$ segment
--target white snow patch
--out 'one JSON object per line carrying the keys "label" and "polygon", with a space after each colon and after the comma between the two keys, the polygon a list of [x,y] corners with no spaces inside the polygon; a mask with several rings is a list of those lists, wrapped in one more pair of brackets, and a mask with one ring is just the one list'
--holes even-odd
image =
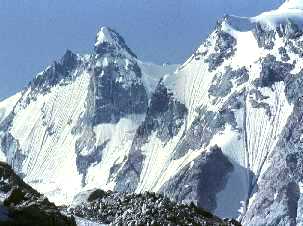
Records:
{"label": "white snow patch", "polygon": [[280,6],[280,9],[299,9],[303,10],[303,1],[301,0],[286,0],[285,3]]}
{"label": "white snow patch", "polygon": [[97,46],[101,44],[106,42],[109,43],[113,43],[114,41],[112,37],[111,32],[107,27],[101,27],[101,28],[97,34],[97,40],[95,44],[95,46]]}
{"label": "white snow patch", "polygon": [[244,208],[243,204],[247,200],[248,196],[249,187],[248,178],[248,172],[246,168],[244,146],[244,142],[243,138],[239,132],[235,130],[229,125],[227,125],[225,130],[215,135],[211,141],[210,146],[218,145],[233,164],[234,168],[232,172],[228,176],[228,181],[224,189],[216,195],[217,208],[214,213],[223,217],[227,217],[227,216],[236,218],[242,213],[240,213]]}
{"label": "white snow patch", "polygon": [[288,118],[293,110],[293,105],[290,105],[287,100],[284,92],[285,86],[283,82],[279,82],[274,84],[274,89],[266,88],[261,89],[262,95],[270,97],[264,101],[270,106],[270,115],[267,114],[266,109],[262,108],[253,108],[249,100],[250,97],[247,98],[247,113],[246,126],[247,140],[248,162],[249,166],[256,176],[258,176],[264,172],[265,161],[269,155],[274,149],[278,140],[280,134],[286,123]]}
{"label": "white snow patch", "polygon": [[102,63],[103,67],[107,67],[109,65],[108,58],[106,57],[104,57],[103,61],[103,65]]}
{"label": "white snow patch", "polygon": [[179,142],[184,131],[185,127],[183,126],[177,136],[171,139],[168,143],[164,143],[154,134],[150,137],[150,142],[146,144],[142,147],[142,152],[145,157],[139,183],[136,192],[151,191],[158,192],[159,190],[164,184],[166,182],[178,173],[182,168],[191,163],[200,155],[202,151],[198,150],[194,151],[190,150],[182,157],[176,160],[172,159],[175,150]]}
{"label": "white snow patch", "polygon": [[182,103],[184,103],[188,110],[188,117],[186,123],[188,128],[191,124],[197,115],[197,109],[207,105],[210,101],[208,91],[213,78],[213,74],[208,71],[208,64],[200,61],[195,60],[181,68],[175,74],[167,76],[164,79],[165,86],[173,92],[176,99]]}
{"label": "white snow patch", "polygon": [[233,65],[233,67],[238,67],[249,66],[256,62],[260,57],[262,53],[262,49],[259,48],[258,45],[257,41],[252,31],[246,31],[242,32],[236,30],[227,23],[223,21],[222,26],[222,30],[228,33],[234,37],[237,41],[237,50],[235,54],[232,59]]}
{"label": "white snow patch", "polygon": [[77,217],[75,217],[76,223],[77,226],[105,226],[108,224],[103,224],[91,221],[83,218]]}
{"label": "white snow patch", "polygon": [[147,91],[148,97],[151,97],[152,93],[155,91],[156,87],[159,83],[159,82],[164,76],[169,74],[172,75],[176,70],[179,65],[174,65],[176,64],[170,65],[159,65],[151,63],[147,63],[139,61],[137,61],[142,71],[142,80],[145,87]]}
{"label": "white snow patch", "polygon": [[0,123],[12,112],[14,107],[17,103],[20,98],[21,98],[22,94],[21,92],[18,93],[0,102]]}
{"label": "white snow patch", "polygon": [[102,124],[93,128],[96,134],[97,140],[97,144],[99,145],[107,141],[108,141],[106,147],[102,151],[102,159],[100,163],[96,165],[89,168],[87,173],[86,180],[87,185],[84,189],[88,190],[96,188],[101,188],[105,190],[113,190],[115,185],[115,181],[108,181],[110,174],[110,168],[116,164],[122,164],[125,160],[129,153],[132,143],[134,137],[139,126],[143,121],[145,117],[144,113],[143,115],[130,115],[125,118],[120,119],[120,121],[116,124]]}

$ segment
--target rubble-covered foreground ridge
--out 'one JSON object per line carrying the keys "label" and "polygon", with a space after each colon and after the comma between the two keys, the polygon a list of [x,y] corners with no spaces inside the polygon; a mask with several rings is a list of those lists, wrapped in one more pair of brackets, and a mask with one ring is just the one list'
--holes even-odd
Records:
{"label": "rubble-covered foreground ridge", "polygon": [[190,205],[181,204],[173,202],[161,195],[154,193],[132,194],[112,192],[106,192],[102,190],[95,190],[84,194],[79,194],[79,197],[76,197],[78,204],[74,205],[66,210],[67,214],[72,214],[78,217],[89,219],[92,221],[112,225],[189,225],[236,226],[241,226],[236,220],[228,219],[222,220],[208,212],[202,209],[196,207],[193,203]]}
{"label": "rubble-covered foreground ridge", "polygon": [[194,204],[220,217],[237,219],[244,225],[303,225],[303,190],[302,151],[303,131],[302,127],[303,65],[303,26],[302,0],[288,0],[280,7],[253,17],[226,16],[219,20],[213,31],[189,59],[182,65],[157,65],[140,61],[127,45],[122,36],[112,29],[104,27],[98,31],[93,52],[84,56],[67,51],[60,61],[56,62],[37,75],[22,91],[0,103],[0,159],[7,162],[26,182],[58,205],[71,205],[76,194],[95,189],[134,194],[149,192],[161,194],[177,203]]}
{"label": "rubble-covered foreground ridge", "polygon": [[39,193],[31,187],[22,181],[22,179],[14,173],[10,166],[5,163],[0,162],[0,194],[1,198],[0,207],[0,225],[7,226],[76,226],[74,218],[68,217],[62,214],[59,209],[53,203],[49,202],[47,198]]}
{"label": "rubble-covered foreground ridge", "polygon": [[57,207],[46,198],[24,182],[6,163],[0,162],[0,175],[1,179],[0,184],[1,203],[0,204],[0,225],[9,226],[76,226],[76,218],[78,226],[89,222],[98,224],[125,225],[131,224],[132,225],[166,225],[170,224],[177,225],[232,225],[237,226],[241,224],[234,220],[222,220],[206,211],[198,208],[193,204],[189,206],[171,202],[169,199],[155,193],[135,194],[131,194],[111,192],[105,192],[101,190],[88,191],[78,195],[75,199],[74,205],[70,207]]}

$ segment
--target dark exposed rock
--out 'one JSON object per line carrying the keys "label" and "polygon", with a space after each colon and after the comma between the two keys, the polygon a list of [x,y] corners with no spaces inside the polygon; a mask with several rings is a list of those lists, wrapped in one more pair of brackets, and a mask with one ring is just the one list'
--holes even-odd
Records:
{"label": "dark exposed rock", "polygon": [[53,203],[49,202],[47,198],[40,194],[31,187],[25,183],[23,181],[20,177],[16,175],[10,166],[5,163],[0,162],[0,175],[1,179],[0,184],[0,190],[1,196],[5,195],[6,197],[5,201],[0,206],[1,212],[6,214],[5,218],[0,220],[0,225],[6,226],[76,226],[74,219],[61,214],[60,211]]}
{"label": "dark exposed rock", "polygon": [[303,45],[302,41],[297,41],[290,40],[286,41],[286,46],[289,50],[291,52],[299,56],[300,57],[302,57],[303,55]]}
{"label": "dark exposed rock", "polygon": [[109,35],[112,40],[110,41],[106,41],[99,43],[96,45],[95,46],[95,52],[100,55],[111,54],[115,54],[116,50],[124,50],[128,52],[131,56],[136,58],[136,56],[126,44],[125,41],[122,36],[119,35],[116,31],[112,29],[107,27],[103,27],[100,31],[106,33],[105,35]]}
{"label": "dark exposed rock", "polygon": [[186,154],[188,150],[192,149],[193,150],[198,150],[203,144],[208,143],[216,132],[224,129],[225,123],[221,114],[217,114],[216,112],[208,111],[204,108],[199,110],[199,116],[193,122],[191,126],[187,131],[180,143],[177,147],[174,155],[174,159],[178,159],[182,157]]}
{"label": "dark exposed rock", "polygon": [[67,212],[78,217],[89,219],[98,222],[113,225],[189,225],[236,226],[240,226],[240,223],[232,219],[228,219],[222,220],[203,209],[197,207],[192,203],[188,205],[176,203],[171,201],[162,195],[153,193],[133,194],[110,192],[106,192],[99,190],[97,190],[92,192],[89,197],[93,196],[93,199],[85,200],[77,205],[67,209]]}
{"label": "dark exposed rock", "polygon": [[282,47],[279,48],[279,53],[281,56],[282,61],[286,62],[290,60],[290,58],[288,54],[287,53],[286,49]]}
{"label": "dark exposed rock", "polygon": [[234,70],[230,67],[226,67],[224,74],[217,74],[214,78],[212,84],[209,89],[209,94],[215,97],[223,97],[229,94],[230,93],[233,86],[232,81],[234,81],[236,85],[240,85],[248,81],[249,77],[247,69],[245,67],[239,68],[241,69]]}
{"label": "dark exposed rock", "polygon": [[107,193],[105,191],[98,189],[89,194],[89,195],[87,199],[88,202],[90,202],[94,201],[98,199],[101,199],[107,196]]}
{"label": "dark exposed rock", "polygon": [[303,32],[298,25],[291,20],[292,19],[287,19],[287,23],[282,25],[277,28],[278,33],[280,37],[284,37],[288,39],[295,39],[301,36],[302,36]]}
{"label": "dark exposed rock", "polygon": [[9,193],[7,198],[5,199],[3,205],[4,203],[4,206],[16,205],[21,203],[24,199],[25,198],[25,194],[20,188],[16,187],[17,188],[12,188],[12,189]]}
{"label": "dark exposed rock", "polygon": [[223,97],[229,94],[230,93],[233,86],[232,82],[230,79],[223,75],[218,74],[214,77],[213,82],[208,91],[210,95],[217,97]]}
{"label": "dark exposed rock", "polygon": [[43,72],[42,73],[37,75],[35,79],[30,83],[30,87],[34,90],[45,93],[49,91],[49,89],[57,84],[61,81],[64,80],[68,80],[73,78],[72,75],[71,71],[80,63],[80,59],[78,59],[77,55],[76,55],[69,50],[66,51],[66,52],[60,61],[61,62],[56,62],[56,61],[48,68]]}
{"label": "dark exposed rock", "polygon": [[[131,62],[133,69],[128,69],[131,71],[125,72],[121,65],[110,64],[106,67],[100,68],[96,68],[94,77],[96,85],[96,103],[95,101],[96,108],[96,112],[94,122],[95,125],[102,123],[115,123],[119,121],[123,116],[130,114],[138,114],[145,113],[147,108],[148,103],[148,99],[147,94],[145,88],[143,84],[139,79],[141,76],[141,71],[136,62]],[[135,73],[135,78],[132,79],[132,81],[126,81],[127,84],[119,82],[119,78],[129,79],[125,77],[127,77],[129,73]]]}
{"label": "dark exposed rock", "polygon": [[75,54],[69,50],[68,49],[62,58],[61,61],[61,65],[64,65],[64,69],[67,73],[71,71],[76,67],[78,62],[78,58],[76,54]]}
{"label": "dark exposed rock", "polygon": [[218,112],[209,111],[204,108],[198,109],[199,116],[197,116],[188,130],[187,130],[179,144],[176,148],[175,153],[173,158],[178,159],[182,157],[186,154],[188,150],[196,150],[200,149],[204,145],[208,145],[213,136],[218,132],[224,130],[226,124],[230,124],[234,129],[237,129],[237,126],[233,110],[241,107],[241,95],[237,96],[231,96],[222,109]]}
{"label": "dark exposed rock", "polygon": [[123,167],[119,172],[117,176],[115,190],[121,192],[134,192],[137,187],[140,178],[140,174],[142,170],[144,157],[141,151],[137,150],[136,151],[132,151]]}
{"label": "dark exposed rock", "polygon": [[138,138],[142,134],[146,135],[150,135],[152,131],[157,131],[157,136],[164,142],[175,136],[176,136],[184,122],[184,120],[187,114],[187,110],[184,104],[181,103],[174,98],[172,94],[168,92],[167,88],[160,82],[155,92],[151,98],[150,105],[148,109],[146,119],[143,123],[138,130]]}
{"label": "dark exposed rock", "polygon": [[287,96],[289,102],[291,103],[295,102],[298,98],[303,96],[303,70],[301,70],[298,74],[290,76],[286,79],[285,80],[285,90],[286,98]]}
{"label": "dark exposed rock", "polygon": [[[260,225],[264,224],[269,225],[297,225],[296,220],[298,211],[299,193],[300,195],[298,184],[291,176],[289,169],[286,165],[285,159],[285,155],[280,152],[280,150],[276,150],[272,157],[273,159],[273,164],[270,165],[262,177],[258,181],[258,189],[256,195],[258,195],[258,199],[253,202],[252,203],[249,209],[246,213],[244,219],[242,220],[243,224],[248,225],[253,225],[257,224]],[[272,178],[279,178],[279,180],[272,180]]]}
{"label": "dark exposed rock", "polygon": [[220,29],[220,25],[219,24],[216,33],[217,37],[216,42],[214,49],[214,53],[209,54],[209,55],[205,60],[205,62],[209,64],[209,71],[213,71],[214,70],[224,62],[224,60],[229,58],[234,54],[236,46],[236,39],[229,34],[225,32]]}
{"label": "dark exposed rock", "polygon": [[189,165],[180,171],[177,176],[173,178],[169,181],[162,187],[161,192],[177,201],[184,201],[190,202],[190,200],[197,200],[197,205],[206,209],[212,211],[216,209],[216,194],[224,188],[227,181],[227,175],[233,171],[233,166],[231,162],[224,156],[221,150],[218,146],[213,146],[209,152],[203,154],[195,160],[193,165]]}
{"label": "dark exposed rock", "polygon": [[273,49],[274,45],[275,37],[276,34],[275,30],[271,30],[264,28],[263,28],[261,24],[257,23],[254,30],[253,31],[256,39],[260,48],[269,49]]}
{"label": "dark exposed rock", "polygon": [[132,144],[130,155],[122,169],[119,173],[116,187],[114,188],[118,191],[123,191],[134,192],[137,185],[142,168],[144,157],[141,152],[141,148],[147,141],[152,132],[156,132],[157,137],[161,139],[163,142],[167,142],[179,132],[181,127],[184,123],[187,112],[185,105],[178,102],[162,83],[160,82],[154,94],[152,95],[146,117],[143,123],[138,128]]}
{"label": "dark exposed rock", "polygon": [[270,117],[271,116],[271,112],[270,105],[267,103],[263,102],[259,102],[253,99],[248,100],[250,101],[252,107],[255,108],[263,108],[268,116]]}
{"label": "dark exposed rock", "polygon": [[85,185],[85,181],[87,172],[88,169],[91,165],[100,163],[102,159],[102,152],[103,150],[106,146],[108,142],[108,140],[101,145],[96,148],[93,148],[93,151],[87,155],[83,155],[80,153],[75,153],[77,154],[76,161],[77,168],[79,172],[79,173],[83,175],[82,180],[83,187]]}
{"label": "dark exposed rock", "polygon": [[250,103],[253,108],[263,108],[268,116],[270,117],[271,115],[271,109],[270,105],[265,101],[269,98],[268,97],[263,95],[260,91],[261,90],[256,89],[252,89],[249,94],[249,101]]}
{"label": "dark exposed rock", "polygon": [[4,134],[0,141],[1,141],[0,145],[5,154],[9,154],[7,152],[7,150],[10,150],[11,154],[13,152],[14,154],[7,155],[7,160],[12,166],[14,170],[18,173],[22,172],[21,171],[23,162],[25,158],[25,155],[21,152],[18,141],[8,132]]}
{"label": "dark exposed rock", "polygon": [[286,63],[281,62],[276,60],[276,57],[271,55],[267,55],[262,61],[262,69],[260,77],[262,77],[256,81],[256,85],[262,87],[271,87],[274,83],[278,82],[283,81],[289,77],[291,71],[294,67],[292,64]]}

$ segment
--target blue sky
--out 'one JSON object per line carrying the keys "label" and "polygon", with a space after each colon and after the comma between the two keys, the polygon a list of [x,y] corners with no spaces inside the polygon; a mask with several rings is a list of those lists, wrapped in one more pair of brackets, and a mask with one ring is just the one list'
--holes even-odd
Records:
{"label": "blue sky", "polygon": [[140,59],[152,62],[161,63],[167,62],[174,63],[182,63],[203,40],[214,26],[217,19],[226,14],[233,14],[243,16],[252,16],[269,9],[277,7],[284,0],[0,0],[0,99],[13,94],[24,87],[35,75],[55,60],[60,58],[67,48],[74,52],[83,53],[91,52],[98,27],[104,25],[112,27],[120,33]]}

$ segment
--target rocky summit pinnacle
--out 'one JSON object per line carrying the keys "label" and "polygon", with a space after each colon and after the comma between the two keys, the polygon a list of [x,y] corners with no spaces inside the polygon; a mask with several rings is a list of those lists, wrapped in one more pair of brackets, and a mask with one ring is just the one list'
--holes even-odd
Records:
{"label": "rocky summit pinnacle", "polygon": [[102,26],[97,34],[97,39],[95,45],[96,46],[97,46],[105,42],[109,43],[113,43],[117,41],[115,37],[115,36],[119,35],[116,32],[109,28],[104,26],[103,28]]}
{"label": "rocky summit pinnacle", "polygon": [[117,32],[112,29],[108,27],[102,26],[104,27],[101,27],[97,34],[96,39],[95,45],[94,45],[96,54],[101,54],[101,55],[112,52],[115,50],[121,52],[126,52],[132,56],[136,58],[136,56],[130,49],[126,44],[124,40]]}

